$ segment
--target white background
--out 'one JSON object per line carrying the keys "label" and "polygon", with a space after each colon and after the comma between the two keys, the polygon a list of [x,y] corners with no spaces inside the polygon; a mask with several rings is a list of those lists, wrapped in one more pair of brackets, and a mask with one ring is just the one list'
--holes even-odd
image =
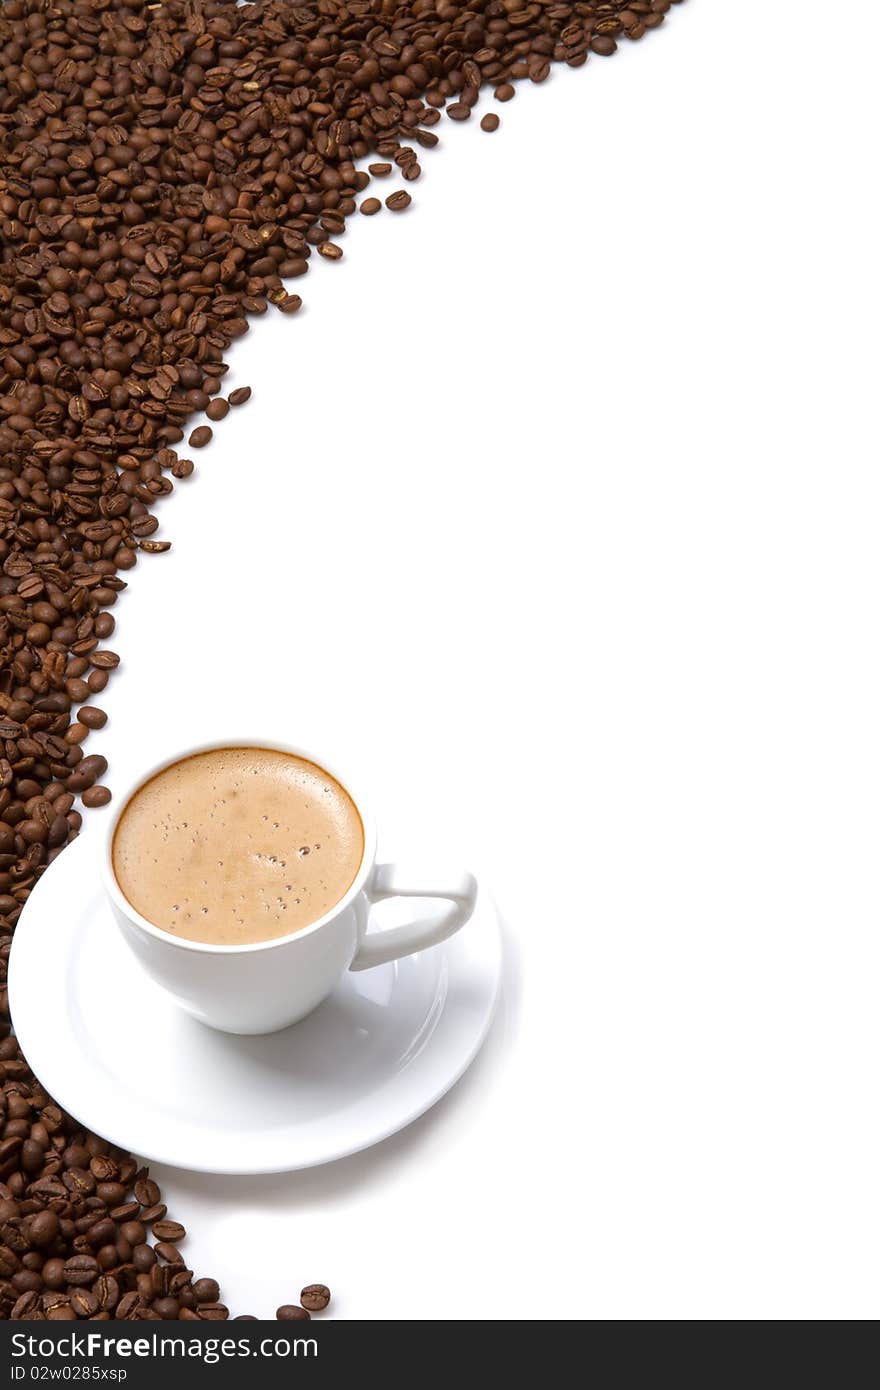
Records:
{"label": "white background", "polygon": [[117,615],[124,670],[107,691],[112,723],[88,747],[109,752],[116,786],[168,748],[202,736],[271,731],[320,750],[371,788],[386,857],[426,850],[477,866],[505,913],[507,964],[503,1007],[486,1049],[462,1084],[428,1117],[372,1152],[311,1172],[251,1181],[159,1173],[197,1271],[217,1275],[233,1311],[269,1315],[313,1279],[333,1285],[336,1315],[349,1318],[868,1317],[877,1315],[878,1195],[877,1065],[880,487],[876,459],[878,5],[851,0],[843,27],[820,0],[691,0],[646,41],[517,95],[495,136],[445,121],[408,215],[354,219],[340,266],[321,262],[297,287],[307,304],[295,320],[272,313],[235,350],[229,384],[252,383],[254,401],[229,417],[161,515],[172,553],[143,563]]}

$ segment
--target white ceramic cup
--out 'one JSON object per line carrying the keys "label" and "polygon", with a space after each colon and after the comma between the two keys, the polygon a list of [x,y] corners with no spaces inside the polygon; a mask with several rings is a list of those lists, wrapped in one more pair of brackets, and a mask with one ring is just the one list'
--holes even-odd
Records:
{"label": "white ceramic cup", "polygon": [[[465,924],[475,909],[477,882],[469,872],[438,873],[417,877],[395,864],[376,864],[376,830],[361,800],[323,758],[282,742],[246,738],[215,741],[184,749],[147,770],[120,800],[107,829],[102,862],[103,882],[123,937],[147,973],[187,1012],[208,1026],[234,1034],[266,1034],[296,1023],[323,1001],[346,970],[364,970],[441,943]],[[335,907],[313,923],[285,937],[236,946],[211,944],[175,937],[150,923],[127,900],[116,878],[112,860],[113,835],[125,806],[143,785],[164,768],[198,753],[226,747],[270,748],[306,759],[330,773],[348,792],[358,809],[364,829],[364,857],[351,887]],[[366,932],[371,904],[397,896],[445,900],[432,915],[381,931]]]}

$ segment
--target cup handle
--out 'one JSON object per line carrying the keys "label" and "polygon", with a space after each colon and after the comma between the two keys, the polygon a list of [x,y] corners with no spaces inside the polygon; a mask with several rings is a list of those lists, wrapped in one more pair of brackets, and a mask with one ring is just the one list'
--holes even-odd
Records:
{"label": "cup handle", "polygon": [[414,882],[407,872],[395,864],[381,864],[376,866],[366,893],[370,903],[396,897],[434,898],[446,900],[446,904],[430,917],[366,935],[350,967],[354,971],[370,968],[440,943],[460,929],[471,917],[476,902],[477,882],[472,874],[465,872]]}

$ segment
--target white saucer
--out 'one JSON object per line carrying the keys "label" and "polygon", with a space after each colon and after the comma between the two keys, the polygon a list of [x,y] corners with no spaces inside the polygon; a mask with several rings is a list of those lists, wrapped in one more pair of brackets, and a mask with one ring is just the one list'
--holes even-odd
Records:
{"label": "white saucer", "polygon": [[416,1119],[447,1092],[474,1058],[488,1031],[498,990],[501,960],[500,928],[491,901],[481,889],[473,919],[447,943],[389,965],[346,975],[331,997],[309,1017],[284,1032],[262,1037],[237,1037],[210,1030],[183,1013],[143,973],[120,936],[100,886],[95,848],[86,835],[67,848],[33,890],[16,929],[8,970],[13,1023],[25,1056],[48,1092],[82,1124],[138,1156],[182,1168],[221,1174],[256,1174],[304,1168],[337,1159],[377,1143]]}

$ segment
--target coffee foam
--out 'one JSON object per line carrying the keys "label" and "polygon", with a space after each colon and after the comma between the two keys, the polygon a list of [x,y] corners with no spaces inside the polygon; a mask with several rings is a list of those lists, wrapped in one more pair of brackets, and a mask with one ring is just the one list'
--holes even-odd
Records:
{"label": "coffee foam", "polygon": [[358,811],[345,789],[325,770],[301,758],[274,750],[236,746],[196,754],[161,771],[134,794],[120,816],[113,842],[113,865],[118,883],[131,905],[151,923],[177,937],[223,945],[247,944],[288,935],[318,920],[342,899],[358,873],[364,852],[364,832]]}

